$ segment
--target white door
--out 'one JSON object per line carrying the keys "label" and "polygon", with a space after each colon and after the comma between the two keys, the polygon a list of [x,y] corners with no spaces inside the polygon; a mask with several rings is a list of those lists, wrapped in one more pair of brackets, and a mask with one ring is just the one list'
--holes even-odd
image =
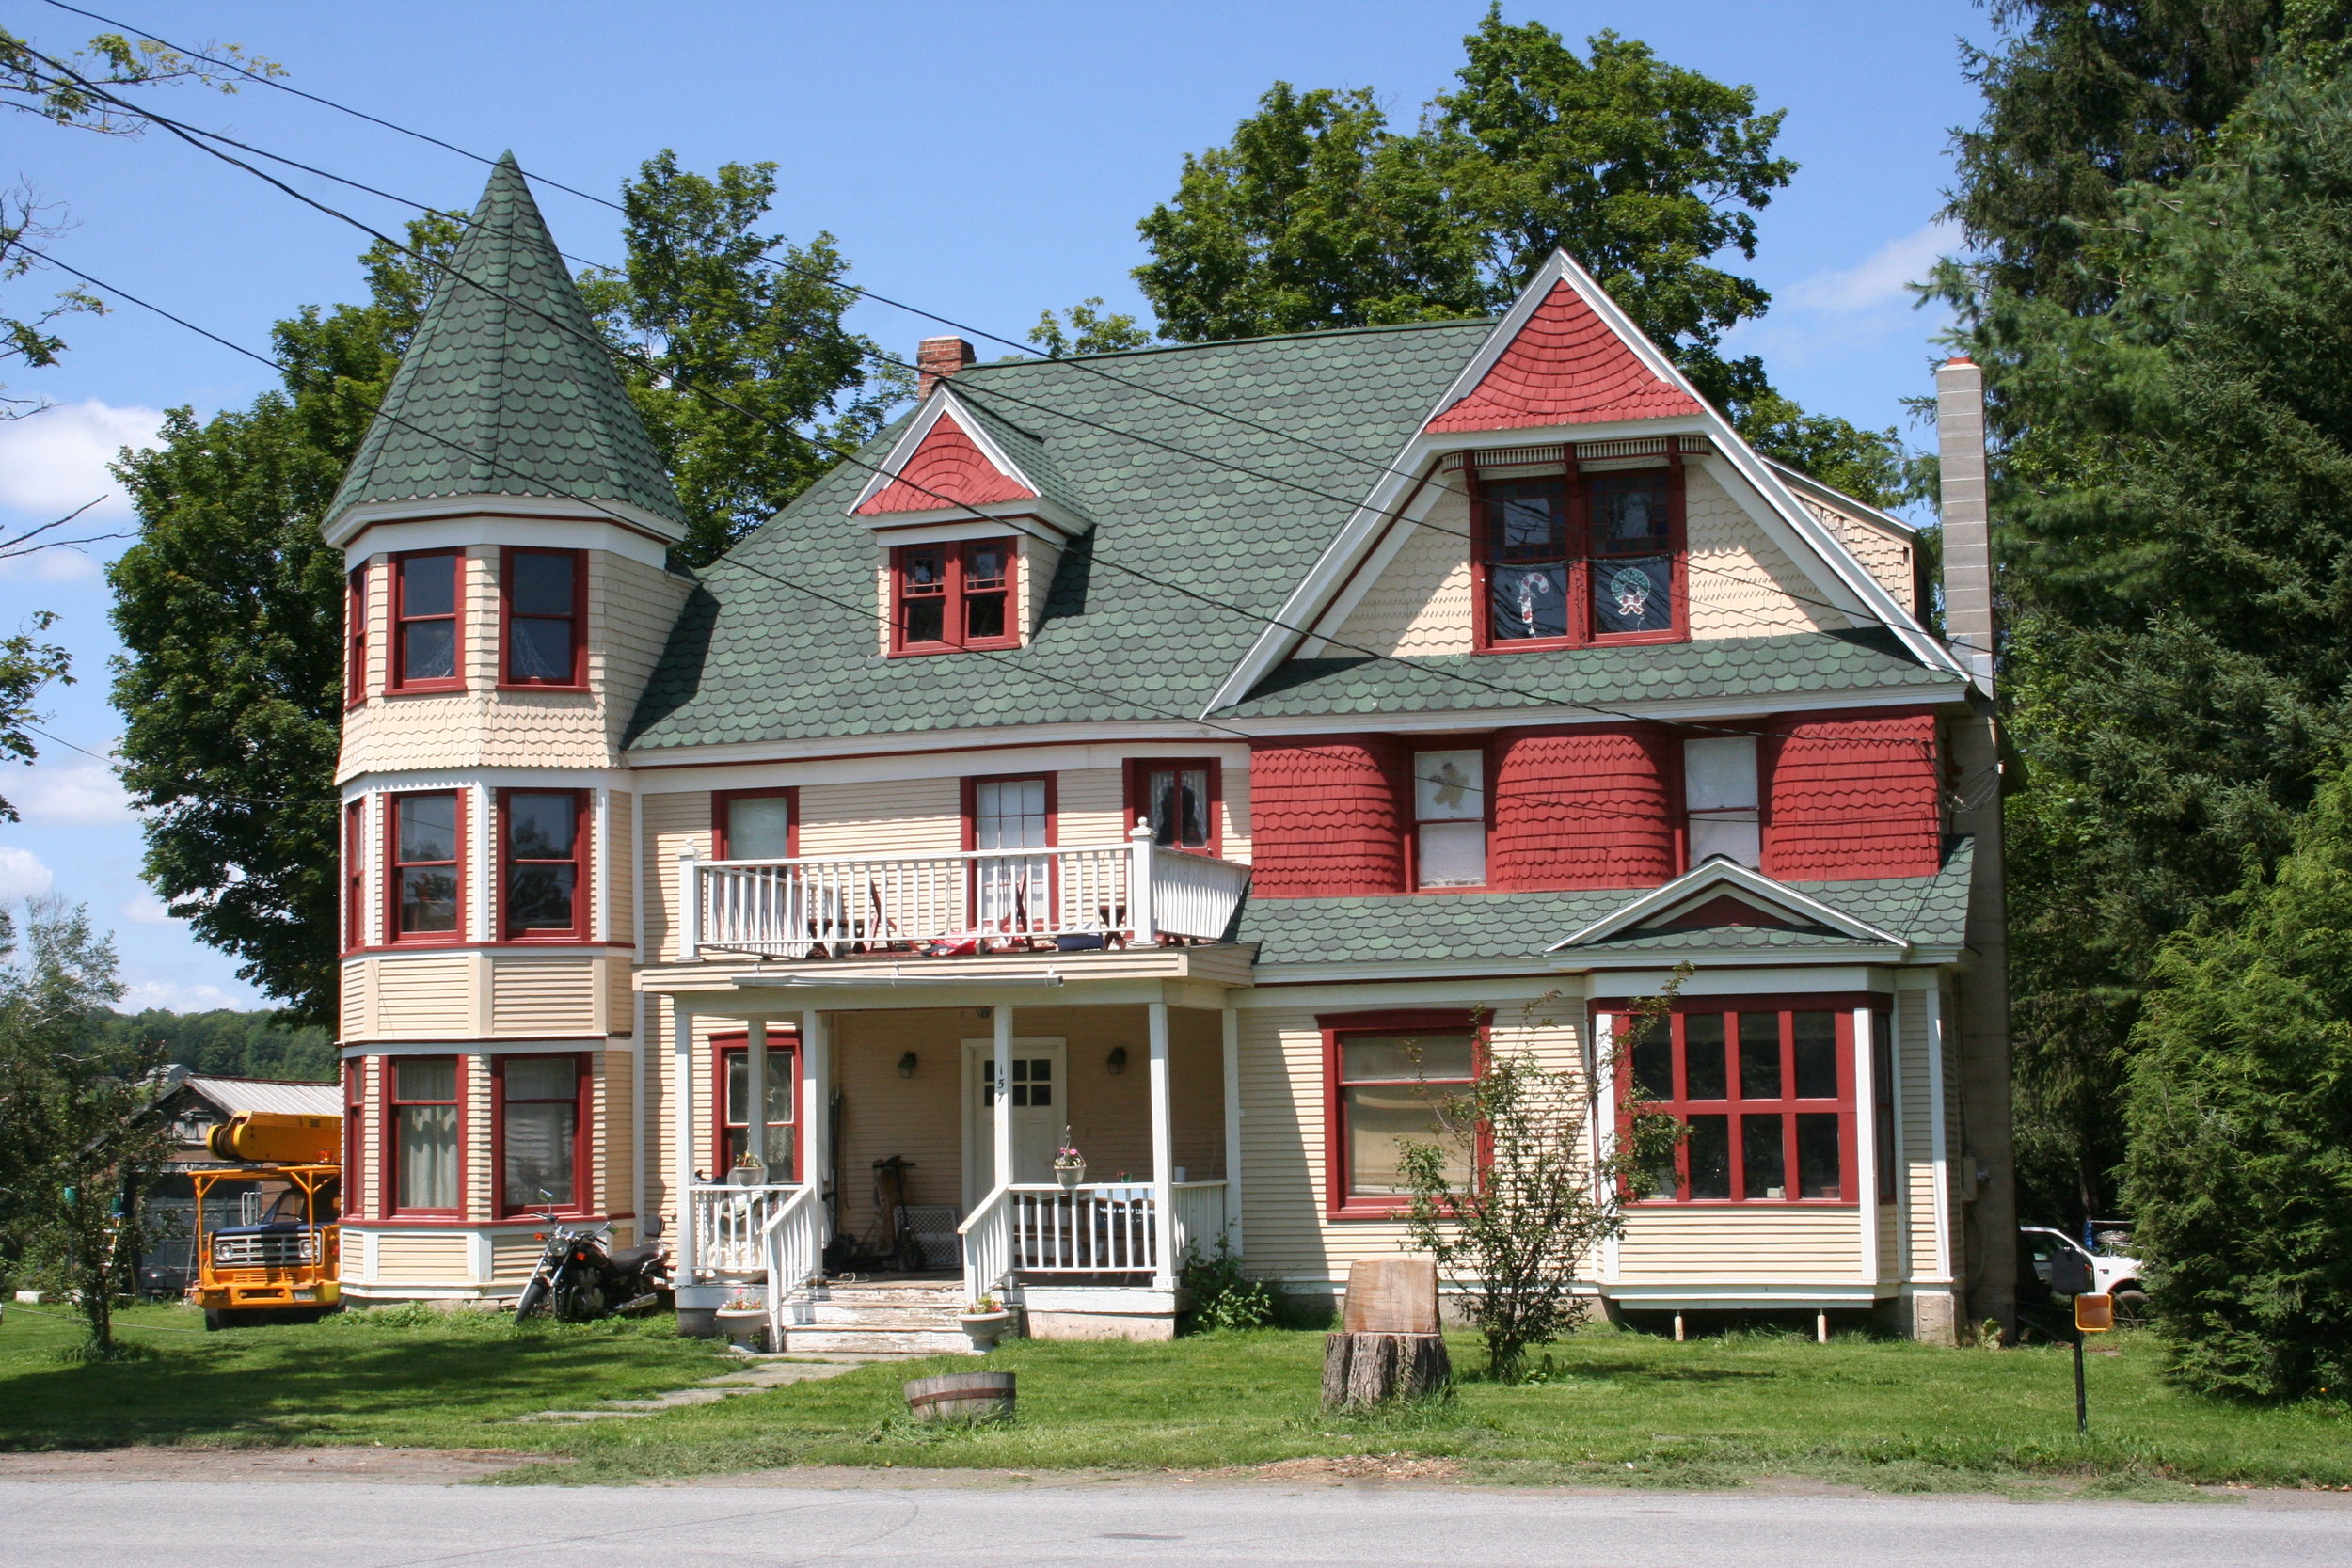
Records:
{"label": "white door", "polygon": [[[1065,1041],[1059,1037],[1015,1038],[1012,1050],[1012,1075],[1009,1089],[1014,1182],[1051,1182],[1052,1160],[1068,1119]],[[994,1187],[994,1117],[993,1043],[986,1039],[968,1039],[964,1042],[965,1204],[967,1211]]]}

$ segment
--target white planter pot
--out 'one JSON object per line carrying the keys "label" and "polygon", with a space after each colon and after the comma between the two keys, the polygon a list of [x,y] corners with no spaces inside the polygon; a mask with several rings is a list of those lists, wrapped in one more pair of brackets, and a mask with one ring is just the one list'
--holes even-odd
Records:
{"label": "white planter pot", "polygon": [[1073,1190],[1085,1180],[1086,1164],[1082,1162],[1074,1166],[1056,1166],[1054,1173],[1058,1183],[1066,1190]]}
{"label": "white planter pot", "polygon": [[976,1350],[991,1349],[1012,1326],[1013,1313],[1009,1310],[1001,1309],[991,1312],[970,1312],[959,1314],[959,1322]]}
{"label": "white planter pot", "polygon": [[765,1349],[770,1319],[765,1308],[741,1309],[721,1308],[714,1315],[717,1328],[721,1336],[739,1348],[757,1352]]}

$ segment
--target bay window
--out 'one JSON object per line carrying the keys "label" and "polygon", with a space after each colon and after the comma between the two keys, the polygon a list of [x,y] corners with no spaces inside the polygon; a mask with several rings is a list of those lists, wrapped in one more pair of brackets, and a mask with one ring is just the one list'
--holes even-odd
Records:
{"label": "bay window", "polygon": [[1012,575],[1016,545],[1009,537],[896,547],[892,560],[892,650],[894,654],[936,653],[970,648],[1009,648],[1020,642],[1012,618]]}
{"label": "bay window", "polygon": [[462,688],[459,656],[459,617],[463,574],[462,558],[453,550],[402,554],[393,558],[393,630],[389,686],[398,690],[445,690]]}
{"label": "bay window", "polygon": [[585,790],[506,790],[500,791],[501,910],[501,935],[508,940],[585,939],[587,935],[586,863],[588,846]]}
{"label": "bay window", "polygon": [[1681,469],[1665,462],[1649,466],[1550,477],[1473,481],[1476,644],[1482,651],[1582,645],[1597,642],[1669,641],[1684,634]]}
{"label": "bay window", "polygon": [[1447,1096],[1464,1093],[1475,1077],[1480,1043],[1477,1028],[1465,1014],[1361,1016],[1322,1019],[1327,1064],[1327,1140],[1330,1211],[1335,1214],[1393,1215],[1409,1204],[1411,1194],[1401,1164],[1406,1143],[1432,1144],[1439,1149],[1449,1181],[1460,1190],[1471,1177],[1471,1150],[1441,1129],[1437,1109]]}
{"label": "bay window", "polygon": [[507,685],[572,688],[584,687],[586,570],[582,551],[509,547],[501,551],[502,682]]}
{"label": "bay window", "polygon": [[583,1213],[592,1206],[584,1187],[588,1164],[581,1138],[587,1124],[585,1102],[589,1081],[582,1058],[576,1054],[508,1055],[497,1058],[494,1079],[501,1212],[510,1214],[548,1210]]}
{"label": "bay window", "polygon": [[395,1212],[456,1214],[460,1207],[459,1139],[460,1058],[453,1055],[393,1057],[389,1060],[390,1085],[390,1182]]}
{"label": "bay window", "polygon": [[1416,752],[1411,756],[1415,884],[1422,888],[1483,886],[1486,879],[1486,833],[1487,801],[1483,751],[1470,750]]}
{"label": "bay window", "polygon": [[386,796],[389,805],[389,889],[391,908],[390,939],[395,942],[453,942],[462,939],[463,879],[461,863],[464,816],[460,791],[432,791]]}

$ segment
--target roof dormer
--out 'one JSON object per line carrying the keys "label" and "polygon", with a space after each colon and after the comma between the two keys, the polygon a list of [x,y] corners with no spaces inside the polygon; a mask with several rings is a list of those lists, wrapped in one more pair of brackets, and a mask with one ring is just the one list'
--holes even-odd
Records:
{"label": "roof dormer", "polygon": [[848,509],[887,544],[936,543],[1017,531],[1056,546],[1091,527],[1060,482],[1041,440],[946,388],[942,377]]}

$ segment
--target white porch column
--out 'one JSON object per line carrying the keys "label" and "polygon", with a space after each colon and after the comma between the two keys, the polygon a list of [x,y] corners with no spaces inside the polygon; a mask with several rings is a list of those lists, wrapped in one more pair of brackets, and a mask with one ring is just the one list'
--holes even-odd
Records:
{"label": "white porch column", "polygon": [[[830,1038],[825,1015],[813,1007],[801,1013],[801,1079],[800,1114],[803,1180],[816,1184],[820,1204],[824,1201],[832,1160],[830,1115],[831,1086]],[[827,1241],[831,1240],[831,1224],[827,1223]]]}
{"label": "white porch column", "polygon": [[1165,1291],[1174,1289],[1172,1153],[1168,1018],[1168,1004],[1161,1000],[1148,1004],[1149,1034],[1149,1077],[1155,1247],[1154,1289]]}
{"label": "white porch column", "polygon": [[698,1238],[694,1234],[693,1203],[696,1138],[693,1079],[693,1014],[680,999],[673,998],[672,1041],[674,1080],[672,1197],[675,1221],[674,1258],[677,1260],[677,1284],[692,1285],[699,1261]]}
{"label": "white porch column", "polygon": [[[770,1077],[770,1057],[767,1019],[762,1015],[747,1019],[746,1081],[747,1118],[746,1150],[764,1164],[771,1163],[767,1110]],[[723,1104],[713,1122],[723,1121],[725,1113]],[[725,1173],[713,1171],[713,1180],[725,1180]],[[725,1093],[723,1080],[720,1094]]]}
{"label": "white porch column", "polygon": [[993,1136],[993,1186],[1003,1188],[1013,1180],[1013,1163],[1010,1087],[1013,1041],[1013,1008],[1000,1004],[992,1009],[993,1089],[992,1111]]}
{"label": "white porch column", "polygon": [[1243,1252],[1242,1196],[1242,1142],[1243,1114],[1240,1099],[1240,1020],[1229,998],[1220,1015],[1224,1127],[1225,1238],[1236,1256]]}

